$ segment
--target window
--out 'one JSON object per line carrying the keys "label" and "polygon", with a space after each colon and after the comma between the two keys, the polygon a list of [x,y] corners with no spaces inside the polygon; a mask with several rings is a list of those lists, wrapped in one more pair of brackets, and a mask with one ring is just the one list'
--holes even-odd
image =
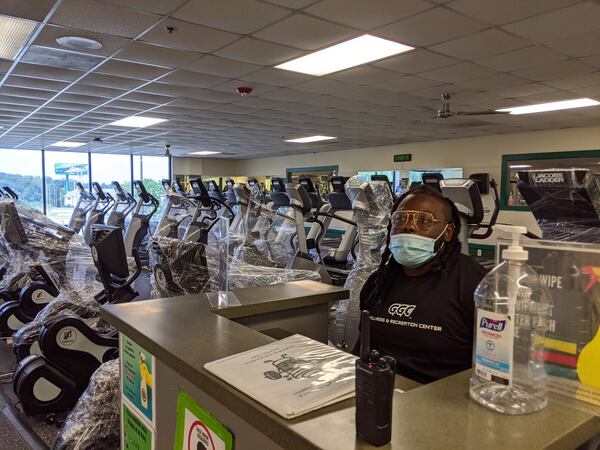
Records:
{"label": "window", "polygon": [[42,179],[42,156],[40,151],[30,150],[20,150],[0,149],[0,189],[7,185],[19,195],[20,200],[32,207],[42,210],[43,206]]}
{"label": "window", "polygon": [[106,154],[92,153],[91,156],[92,181],[98,182],[104,190],[109,192],[114,196],[112,181],[118,181],[126,192],[131,192],[131,157],[128,155]]}
{"label": "window", "polygon": [[79,199],[79,192],[76,186],[77,182],[81,183],[87,191],[89,179],[88,154],[86,153],[63,152],[57,151],[45,151],[46,206],[46,213],[50,219],[67,226],[73,210]]}
{"label": "window", "polygon": [[133,156],[133,180],[142,180],[146,188],[146,190],[157,198],[161,198],[162,192],[162,188],[161,181],[164,179],[170,179],[169,168],[169,158],[164,156]]}
{"label": "window", "polygon": [[544,153],[503,155],[502,162],[501,210],[516,210],[527,211],[529,209],[525,201],[521,196],[517,184],[517,172],[521,171],[541,169],[562,168],[580,168],[589,169],[600,181],[600,150],[589,150],[586,151],[552,152]]}

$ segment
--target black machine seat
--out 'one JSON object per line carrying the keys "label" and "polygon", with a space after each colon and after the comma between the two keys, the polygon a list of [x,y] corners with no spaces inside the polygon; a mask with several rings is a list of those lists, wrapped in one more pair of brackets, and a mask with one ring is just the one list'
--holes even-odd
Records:
{"label": "black machine seat", "polygon": [[309,177],[301,176],[299,178],[299,182],[306,192],[310,200],[312,208],[318,211],[323,203],[319,194],[316,190],[312,181]]}
{"label": "black machine seat", "polygon": [[298,209],[305,215],[309,213],[312,209],[312,203],[310,198],[308,194],[302,185],[295,185],[291,183],[286,187],[286,191],[290,202],[290,205]]}
{"label": "black machine seat", "polygon": [[440,183],[444,179],[443,174],[436,172],[427,172],[422,174],[422,183],[432,187],[440,192],[441,192],[441,188]]}
{"label": "black machine seat", "polygon": [[208,192],[210,197],[214,199],[221,200],[223,200],[222,193],[220,188],[218,184],[213,180],[210,180],[207,182],[208,186]]}
{"label": "black machine seat", "polygon": [[273,204],[276,208],[283,207],[290,207],[290,198],[286,191],[286,186],[284,180],[280,178],[272,178],[272,188],[273,190],[270,197]]}
{"label": "black machine seat", "polygon": [[232,206],[238,204],[238,201],[236,195],[234,191],[235,182],[231,179],[226,181],[227,189],[225,192],[225,195],[227,200]]}
{"label": "black machine seat", "polygon": [[329,179],[332,187],[331,191],[328,195],[328,200],[332,207],[336,211],[352,211],[352,204],[345,191],[345,184],[348,178],[340,176],[334,176]]}
{"label": "black machine seat", "polygon": [[[477,224],[481,223],[484,217],[484,210],[480,192],[477,184],[472,179],[443,179],[439,182],[442,194],[453,201],[457,206],[460,212],[467,216],[467,224]],[[465,209],[461,211],[464,207]]]}
{"label": "black machine seat", "polygon": [[517,174],[517,185],[519,190],[535,217],[542,230],[544,239],[600,243],[600,190],[594,176],[589,169],[571,168],[569,169],[551,169],[520,171]]}

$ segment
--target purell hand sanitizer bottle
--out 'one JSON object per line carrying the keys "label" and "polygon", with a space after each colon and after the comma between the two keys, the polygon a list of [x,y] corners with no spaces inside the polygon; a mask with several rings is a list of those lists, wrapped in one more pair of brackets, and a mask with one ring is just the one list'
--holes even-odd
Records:
{"label": "purell hand sanitizer bottle", "polygon": [[475,325],[473,370],[470,382],[470,397],[482,405],[504,414],[514,415],[525,414],[540,410],[547,405],[544,362],[544,337],[548,325],[551,307],[550,296],[536,272],[526,264],[528,253],[519,244],[520,235],[526,233],[525,227],[497,225],[493,229],[512,235],[512,244],[501,253],[504,261],[484,277],[475,292]]}

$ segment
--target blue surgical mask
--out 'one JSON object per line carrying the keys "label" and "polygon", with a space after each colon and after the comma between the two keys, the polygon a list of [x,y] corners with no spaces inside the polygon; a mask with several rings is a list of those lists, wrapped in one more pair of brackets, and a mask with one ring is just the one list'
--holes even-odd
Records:
{"label": "blue surgical mask", "polygon": [[418,268],[434,258],[438,252],[435,251],[435,244],[445,231],[447,227],[447,224],[443,231],[435,239],[419,235],[404,233],[394,234],[390,236],[389,248],[395,260],[400,264],[409,268]]}

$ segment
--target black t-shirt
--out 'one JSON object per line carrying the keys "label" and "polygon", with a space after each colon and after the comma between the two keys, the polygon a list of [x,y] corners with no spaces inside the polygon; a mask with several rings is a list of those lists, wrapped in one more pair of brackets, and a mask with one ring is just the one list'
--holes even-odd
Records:
{"label": "black t-shirt", "polygon": [[[474,311],[474,291],[486,272],[483,268],[470,257],[461,254],[456,262],[444,272],[431,271],[421,276],[411,277],[405,275],[401,266],[395,264],[392,272],[393,282],[381,302],[369,308],[371,317],[371,348],[378,350],[381,354],[394,357],[397,362],[397,373],[422,383],[428,383],[472,367],[472,359]],[[361,292],[361,310],[365,309],[364,304],[374,286],[375,273],[366,282]]]}

